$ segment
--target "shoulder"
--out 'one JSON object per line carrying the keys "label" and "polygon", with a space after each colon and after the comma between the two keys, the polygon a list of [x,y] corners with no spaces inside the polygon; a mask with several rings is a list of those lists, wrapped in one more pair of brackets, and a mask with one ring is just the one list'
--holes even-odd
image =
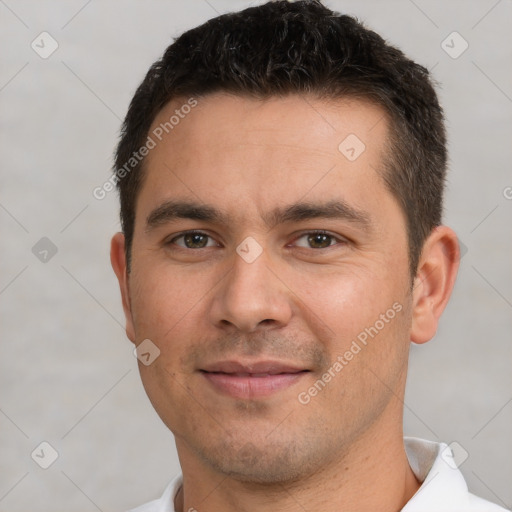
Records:
{"label": "shoulder", "polygon": [[171,481],[160,498],[139,506],[137,507],[126,512],[175,512],[174,505],[174,499],[178,490],[182,484],[182,476],[180,473]]}

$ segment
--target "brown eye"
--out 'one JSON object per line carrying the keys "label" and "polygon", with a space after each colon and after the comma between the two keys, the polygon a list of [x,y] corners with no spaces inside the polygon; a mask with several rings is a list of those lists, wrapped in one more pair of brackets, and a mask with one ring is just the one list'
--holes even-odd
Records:
{"label": "brown eye", "polygon": [[331,245],[333,238],[332,236],[325,234],[312,234],[308,235],[308,244],[313,248],[325,248]]}
{"label": "brown eye", "polygon": [[216,245],[209,235],[199,232],[187,232],[176,237],[171,240],[169,244],[174,244],[186,249],[197,249],[214,246]]}
{"label": "brown eye", "polygon": [[188,234],[184,236],[184,242],[187,248],[201,248],[206,246],[208,240],[207,236],[202,234],[192,233],[193,234]]}
{"label": "brown eye", "polygon": [[323,249],[342,243],[342,240],[337,239],[336,237],[330,234],[323,232],[311,232],[303,235],[296,239],[295,244],[296,245],[303,248],[314,249]]}

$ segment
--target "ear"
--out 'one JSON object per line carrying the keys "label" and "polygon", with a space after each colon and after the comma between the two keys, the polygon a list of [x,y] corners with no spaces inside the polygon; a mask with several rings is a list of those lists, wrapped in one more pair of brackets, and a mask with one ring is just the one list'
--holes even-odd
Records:
{"label": "ear", "polygon": [[124,234],[119,232],[114,235],[111,241],[111,246],[110,257],[112,266],[118,280],[121,292],[122,302],[126,320],[126,333],[128,338],[133,342],[135,342],[135,334],[133,318],[131,310],[128,279],[125,250],[125,239]]}
{"label": "ear", "polygon": [[431,233],[425,242],[422,251],[416,275],[412,294],[413,302],[411,341],[419,344],[424,343],[433,338],[437,330],[439,319],[450,297],[455,281],[459,265],[460,253],[458,240],[454,231],[446,226],[437,226]]}

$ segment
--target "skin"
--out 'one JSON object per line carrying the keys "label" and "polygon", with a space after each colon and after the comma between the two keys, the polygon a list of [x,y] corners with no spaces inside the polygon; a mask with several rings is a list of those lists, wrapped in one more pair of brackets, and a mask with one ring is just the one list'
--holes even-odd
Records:
{"label": "skin", "polygon": [[[126,272],[124,237],[120,232],[112,239],[111,260],[120,285],[129,339],[136,345],[149,338],[161,353],[148,367],[139,363],[142,382],[156,411],[174,435],[185,482],[175,501],[176,510],[222,511],[310,510],[399,511],[420,487],[405,458],[402,427],[403,401],[410,342],[424,343],[433,337],[454,283],[458,264],[457,235],[445,225],[434,229],[425,243],[415,279],[411,283],[405,216],[380,176],[388,127],[383,110],[367,102],[344,99],[332,101],[296,96],[258,100],[218,93],[199,99],[198,104],[147,156],[145,181],[137,199],[131,273]],[[233,397],[217,391],[200,370],[212,363],[227,359],[248,362],[273,359],[308,370],[288,387],[265,397]],[[300,202],[317,205],[341,200],[364,216],[366,224],[346,218],[304,218],[268,225],[269,212]],[[396,303],[402,308],[306,405],[296,398],[325,374],[364,329],[374,325]],[[150,214],[171,199],[212,206],[230,216],[229,221],[174,218],[147,225]],[[355,161],[349,161],[337,148],[349,134],[355,134],[367,147]],[[235,251],[245,237],[254,237],[263,252],[250,264]],[[187,100],[170,102],[158,115],[153,127],[167,120]],[[205,247],[192,246],[179,234],[197,229],[211,238],[199,237]],[[323,230],[332,237],[316,238],[307,237],[313,230]]]}

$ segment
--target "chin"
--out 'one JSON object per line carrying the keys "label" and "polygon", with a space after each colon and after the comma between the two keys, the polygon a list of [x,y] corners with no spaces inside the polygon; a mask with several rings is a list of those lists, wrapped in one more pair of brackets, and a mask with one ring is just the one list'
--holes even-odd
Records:
{"label": "chin", "polygon": [[222,443],[213,450],[211,446],[200,451],[201,457],[213,470],[241,483],[252,484],[283,484],[301,480],[309,474],[315,473],[323,461],[314,464],[315,456],[310,451],[312,445],[308,446],[309,450],[303,451],[304,447],[299,447],[291,441],[281,445],[268,443],[263,447],[263,442],[259,445],[249,441],[237,448],[231,443]]}

